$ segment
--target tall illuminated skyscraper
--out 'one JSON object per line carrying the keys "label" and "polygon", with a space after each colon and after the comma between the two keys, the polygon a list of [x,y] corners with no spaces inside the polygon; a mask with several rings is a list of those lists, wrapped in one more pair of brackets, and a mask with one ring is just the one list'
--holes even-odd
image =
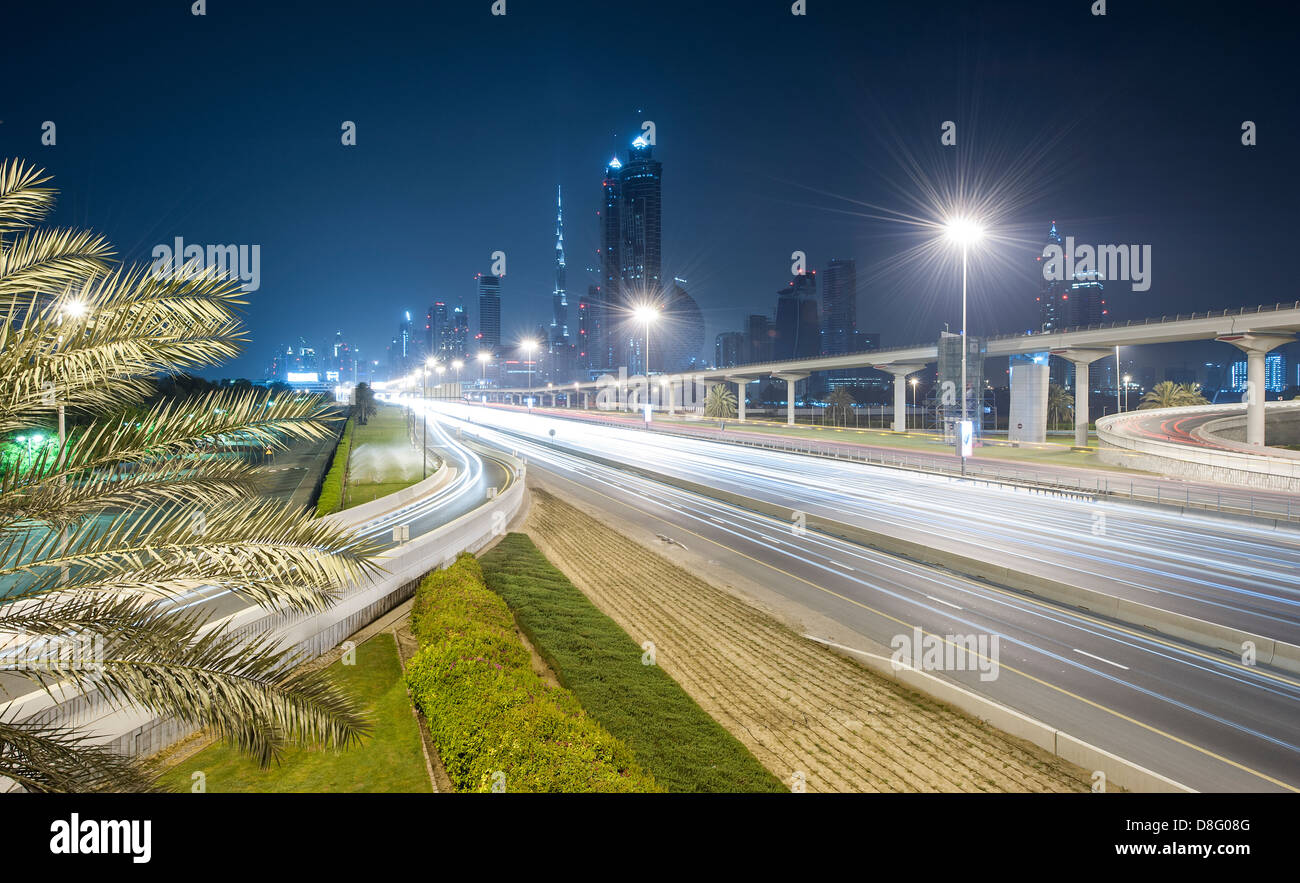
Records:
{"label": "tall illuminated skyscraper", "polygon": [[549,336],[552,347],[569,344],[568,305],[566,287],[566,263],[564,251],[562,189],[557,185],[557,209],[555,258],[556,262],[555,277],[555,288],[553,296],[553,315]]}
{"label": "tall illuminated skyscraper", "polygon": [[478,274],[476,277],[478,293],[479,311],[479,330],[476,340],[476,350],[498,353],[500,349],[501,337],[500,333],[501,301],[501,278],[494,275]]}

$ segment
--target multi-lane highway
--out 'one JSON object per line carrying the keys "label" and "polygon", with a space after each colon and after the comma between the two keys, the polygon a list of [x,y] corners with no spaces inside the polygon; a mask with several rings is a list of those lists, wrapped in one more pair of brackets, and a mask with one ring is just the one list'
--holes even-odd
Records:
{"label": "multi-lane highway", "polygon": [[1297,626],[1295,578],[1300,536],[1108,503],[1104,533],[1094,534],[1094,505],[825,460],[469,406],[438,404],[440,420],[528,458],[531,475],[630,525],[676,541],[664,549],[690,565],[723,567],[744,583],[761,588],[807,612],[805,620],[825,623],[827,640],[888,656],[891,638],[918,626],[934,634],[997,634],[1001,642],[1000,677],[987,683],[975,672],[944,673],[963,685],[1201,791],[1300,789],[1300,678],[1133,628],[819,534],[597,460],[631,462],[700,484],[891,529],[1062,571],[1073,571],[1117,591],[1140,591],[1159,603],[1240,617],[1287,637]]}

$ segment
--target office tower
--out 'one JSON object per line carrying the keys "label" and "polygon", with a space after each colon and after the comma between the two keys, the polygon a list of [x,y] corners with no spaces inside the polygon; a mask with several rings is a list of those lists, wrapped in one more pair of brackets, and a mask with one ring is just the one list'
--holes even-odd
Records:
{"label": "office tower", "polygon": [[476,274],[479,309],[479,331],[476,337],[477,350],[499,353],[501,343],[501,278],[493,275],[485,274]]}
{"label": "office tower", "polygon": [[820,321],[816,292],[816,271],[795,276],[786,289],[779,291],[775,318],[774,359],[778,361],[787,359],[815,357],[820,354]]}
{"label": "office tower", "polygon": [[[1064,322],[1061,313],[1063,305],[1059,297],[1066,292],[1067,284],[1064,280],[1050,280],[1044,274],[1044,269],[1047,259],[1041,252],[1035,259],[1039,275],[1039,293],[1036,299],[1039,309],[1040,332],[1047,333],[1061,330],[1069,324]],[[1050,245],[1063,249],[1064,243],[1053,220],[1043,247],[1044,252]]]}
{"label": "office tower", "polygon": [[654,372],[679,373],[694,370],[701,366],[705,334],[703,316],[696,302],[686,291],[686,280],[675,277],[673,286],[662,305],[659,318],[651,329],[650,365]]}
{"label": "office tower", "polygon": [[426,315],[424,354],[436,358],[442,358],[442,343],[447,334],[450,318],[448,307],[445,302],[438,301],[430,305]]}
{"label": "office tower", "polygon": [[566,263],[564,250],[562,193],[561,188],[557,185],[557,209],[555,258],[556,262],[555,275],[555,287],[553,295],[553,315],[549,333],[549,341],[552,348],[569,345],[568,306],[566,287]]}
{"label": "office tower", "polygon": [[720,368],[733,367],[741,364],[744,357],[745,343],[745,333],[740,331],[731,331],[718,334],[715,340],[715,367]]}
{"label": "office tower", "polygon": [[840,355],[854,351],[854,335],[856,331],[856,292],[857,288],[856,261],[851,259],[838,259],[830,261],[823,274],[822,283],[822,298],[824,325],[822,341],[822,352],[827,355]]}
{"label": "office tower", "polygon": [[761,314],[753,314],[748,317],[746,324],[746,331],[745,354],[741,364],[750,364],[770,362],[773,358],[773,338],[774,330],[768,317]]}
{"label": "office tower", "polygon": [[593,370],[609,370],[618,365],[631,365],[641,350],[636,340],[645,330],[631,317],[635,308],[643,304],[662,306],[672,291],[664,285],[662,273],[662,164],[653,159],[653,148],[644,138],[638,137],[632,142],[625,164],[616,155],[606,167],[602,181],[601,238],[601,326],[605,337],[599,350],[587,349],[595,354],[590,364]]}

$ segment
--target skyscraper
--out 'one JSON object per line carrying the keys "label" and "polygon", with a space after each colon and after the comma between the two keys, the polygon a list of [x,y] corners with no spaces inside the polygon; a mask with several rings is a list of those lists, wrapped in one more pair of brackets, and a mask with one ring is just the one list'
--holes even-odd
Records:
{"label": "skyscraper", "polygon": [[700,367],[705,334],[702,312],[685,288],[686,280],[675,277],[673,286],[662,306],[660,318],[652,328],[650,362],[652,370],[667,373],[679,373],[693,370]]}
{"label": "skyscraper", "polygon": [[852,259],[830,260],[823,275],[822,286],[822,298],[824,325],[821,351],[827,355],[840,355],[852,351],[857,318],[856,311],[857,290],[856,261]]}
{"label": "skyscraper", "polygon": [[812,271],[795,277],[786,289],[779,291],[775,318],[774,359],[780,360],[818,356],[821,349],[819,311],[816,296],[816,272]]}
{"label": "skyscraper", "polygon": [[599,322],[604,340],[592,361],[592,370],[608,370],[620,365],[630,365],[639,351],[637,340],[643,329],[631,318],[634,307],[644,303],[662,305],[670,293],[663,284],[661,236],[662,164],[654,159],[652,146],[641,136],[633,141],[625,164],[615,156],[606,168],[602,184],[603,202],[601,213],[601,295]]}
{"label": "skyscraper", "polygon": [[557,210],[555,258],[556,262],[555,277],[555,287],[553,295],[553,315],[549,337],[552,347],[569,344],[568,309],[566,286],[566,263],[564,250],[562,192],[557,184]]}
{"label": "skyscraper", "polygon": [[745,336],[745,351],[741,364],[752,364],[770,362],[773,358],[773,337],[774,331],[768,316],[761,314],[752,314],[747,318]]}
{"label": "skyscraper", "polygon": [[[1046,259],[1041,252],[1035,259],[1039,271],[1039,294],[1036,299],[1039,309],[1040,331],[1046,333],[1061,330],[1063,317],[1060,315],[1062,304],[1059,297],[1066,292],[1067,284],[1064,280],[1049,280],[1044,274],[1044,266]],[[1052,221],[1043,249],[1054,245],[1060,248],[1064,248],[1063,240],[1057,230],[1055,221]]]}
{"label": "skyscraper", "polygon": [[731,331],[718,334],[715,340],[715,368],[733,367],[741,364],[744,357],[745,339],[745,333],[738,331]]}
{"label": "skyscraper", "polygon": [[501,314],[501,278],[493,275],[485,274],[476,274],[479,308],[479,331],[476,337],[478,351],[487,351],[496,354],[500,352],[501,334],[500,318]]}

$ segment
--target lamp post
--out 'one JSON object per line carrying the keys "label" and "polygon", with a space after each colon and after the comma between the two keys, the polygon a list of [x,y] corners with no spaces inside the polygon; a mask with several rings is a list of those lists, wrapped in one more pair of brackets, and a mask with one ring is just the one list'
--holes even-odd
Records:
{"label": "lamp post", "polygon": [[1129,387],[1131,379],[1131,375],[1124,375],[1123,380],[1124,389],[1123,398],[1123,406],[1122,411],[1128,410],[1128,406],[1127,402],[1128,398]]}
{"label": "lamp post", "polygon": [[526,357],[528,368],[528,393],[527,408],[531,412],[532,404],[532,393],[533,389],[532,372],[533,364],[531,356],[538,346],[537,341],[529,339],[523,341],[521,345]]}
{"label": "lamp post", "polygon": [[[918,380],[916,377],[910,379],[910,382],[912,394],[912,410],[915,411],[916,399],[916,392]],[[908,419],[905,423],[905,430],[910,428],[910,415],[908,415]]]}
{"label": "lamp post", "polygon": [[488,363],[491,359],[491,353],[487,351],[480,351],[476,356],[482,367],[481,387],[486,387],[486,368]]}
{"label": "lamp post", "polygon": [[635,318],[645,326],[645,347],[643,352],[644,372],[647,379],[647,390],[649,390],[650,364],[649,348],[650,344],[650,326],[659,318],[659,311],[653,306],[647,304],[636,308],[635,313]]}
{"label": "lamp post", "polygon": [[967,301],[968,255],[969,247],[979,241],[983,236],[984,231],[978,223],[968,218],[954,218],[947,223],[945,227],[949,240],[961,246],[962,254],[962,303],[961,360],[961,425],[958,432],[957,444],[962,457],[962,469],[964,475],[966,458],[962,435],[964,425],[968,420],[967,365],[969,357],[967,335]]}
{"label": "lamp post", "polygon": [[457,385],[458,398],[460,394],[461,374],[464,365],[464,361],[460,359],[452,360],[452,367],[455,372],[455,381]]}

